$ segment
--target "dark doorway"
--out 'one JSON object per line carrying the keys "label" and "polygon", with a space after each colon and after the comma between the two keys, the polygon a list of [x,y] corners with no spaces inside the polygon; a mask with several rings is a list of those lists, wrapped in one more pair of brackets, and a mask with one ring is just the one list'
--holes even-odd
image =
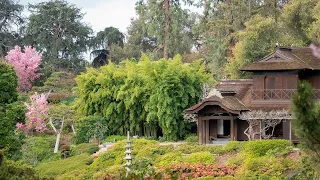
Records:
{"label": "dark doorway", "polygon": [[230,136],[230,120],[223,120],[223,126],[224,134],[222,135],[226,136]]}

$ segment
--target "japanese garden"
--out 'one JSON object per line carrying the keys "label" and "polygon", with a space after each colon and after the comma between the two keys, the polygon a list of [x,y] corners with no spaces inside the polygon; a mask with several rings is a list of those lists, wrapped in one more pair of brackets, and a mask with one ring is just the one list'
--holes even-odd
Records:
{"label": "japanese garden", "polygon": [[[91,2],[79,0],[0,0],[0,180],[22,179],[31,180],[99,179],[103,180],[134,179],[167,180],[171,179],[228,180],[250,179],[273,180],[279,179],[294,180],[320,179],[320,0],[95,0]],[[116,27],[117,23],[126,25],[126,30]],[[125,12],[130,8],[135,16]],[[128,25],[124,20],[128,16]],[[108,14],[98,10],[104,9]]]}

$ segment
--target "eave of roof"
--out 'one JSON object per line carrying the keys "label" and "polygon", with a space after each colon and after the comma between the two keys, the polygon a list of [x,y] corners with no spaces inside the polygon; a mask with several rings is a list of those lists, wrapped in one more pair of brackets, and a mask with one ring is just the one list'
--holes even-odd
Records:
{"label": "eave of roof", "polygon": [[311,49],[309,48],[294,48],[278,47],[275,51],[269,54],[263,58],[258,61],[248,65],[242,68],[241,71],[256,71],[277,70],[298,70],[303,69],[320,70],[320,59],[314,56]]}
{"label": "eave of roof", "polygon": [[229,112],[232,113],[236,114],[240,114],[241,111],[245,111],[249,110],[240,100],[233,96],[226,96],[222,98],[220,98],[216,96],[211,96],[213,97],[208,98],[184,111],[188,114],[193,114],[197,113],[205,107],[209,105],[217,105]]}

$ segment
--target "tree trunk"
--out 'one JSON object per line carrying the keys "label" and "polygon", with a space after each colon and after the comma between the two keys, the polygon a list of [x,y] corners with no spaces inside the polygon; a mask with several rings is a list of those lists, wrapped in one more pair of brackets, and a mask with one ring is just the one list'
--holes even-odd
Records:
{"label": "tree trunk", "polygon": [[164,52],[164,58],[167,59],[168,59],[168,49],[169,33],[169,0],[164,0],[164,12],[165,16],[164,29],[164,46],[163,44]]}
{"label": "tree trunk", "polygon": [[73,130],[74,135],[76,135],[76,132],[73,124],[71,124],[72,132]]}
{"label": "tree trunk", "polygon": [[60,139],[61,133],[59,132],[58,131],[55,145],[54,152],[55,153],[57,153],[58,152]]}

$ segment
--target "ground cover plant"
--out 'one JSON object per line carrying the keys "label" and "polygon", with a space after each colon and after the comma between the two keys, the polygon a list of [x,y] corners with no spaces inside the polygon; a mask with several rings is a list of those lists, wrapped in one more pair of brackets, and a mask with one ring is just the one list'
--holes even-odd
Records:
{"label": "ground cover plant", "polygon": [[[211,146],[197,145],[188,143],[177,146],[169,145],[163,145],[157,141],[153,140],[139,139],[132,139],[133,150],[132,154],[134,158],[132,163],[130,177],[134,179],[187,179],[202,178],[249,179],[283,179],[298,174],[297,176],[303,179],[306,176],[297,173],[302,169],[302,162],[298,159],[290,158],[294,154],[299,157],[301,155],[293,153],[293,146],[288,140],[267,140],[247,142],[230,142],[226,145],[222,146],[213,145]],[[63,160],[53,161],[49,163],[40,164],[36,169],[42,177],[52,177],[58,179],[125,179],[125,170],[123,166],[125,162],[124,157],[124,153],[125,139],[114,144],[111,148],[94,159],[90,158],[86,152]],[[65,164],[65,169],[60,165]]]}

